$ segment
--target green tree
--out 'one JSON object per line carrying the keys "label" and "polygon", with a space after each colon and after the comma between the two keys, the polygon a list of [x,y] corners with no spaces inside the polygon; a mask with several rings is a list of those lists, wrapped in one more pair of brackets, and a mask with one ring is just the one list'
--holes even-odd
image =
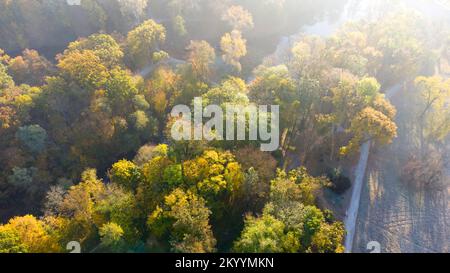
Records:
{"label": "green tree", "polygon": [[46,147],[47,137],[47,131],[39,125],[31,125],[29,126],[25,126],[18,129],[16,136],[32,153],[39,153],[43,151]]}
{"label": "green tree", "polygon": [[138,93],[138,83],[140,79],[137,77],[133,77],[128,71],[120,69],[115,69],[110,72],[110,76],[105,83],[106,96],[109,102],[114,113],[121,115],[129,112],[129,104],[131,104],[133,100]]}
{"label": "green tree", "polygon": [[270,198],[273,203],[282,205],[285,202],[294,202],[292,201],[300,202],[306,205],[314,205],[316,200],[317,195],[323,186],[327,185],[330,182],[324,177],[314,177],[308,174],[306,168],[302,167],[297,169],[293,170],[286,174],[284,171],[278,171],[277,177],[272,181]]}
{"label": "green tree", "polygon": [[263,214],[261,218],[247,217],[245,222],[245,226],[239,239],[234,244],[233,251],[241,253],[267,253],[296,252],[300,246],[300,243],[293,233],[286,233],[285,226],[282,222],[267,214]]}
{"label": "green tree", "polygon": [[0,64],[0,90],[8,87],[14,84],[12,77],[7,73],[7,70],[5,66],[1,63]]}
{"label": "green tree", "polygon": [[244,81],[237,77],[228,77],[219,86],[211,88],[208,92],[203,95],[203,105],[210,105],[212,104],[221,106],[224,110],[226,108],[226,104],[247,106],[250,102],[247,95],[248,91],[247,87]]}
{"label": "green tree", "polygon": [[280,105],[280,129],[282,133],[283,139],[282,147],[285,153],[290,144],[291,143],[293,136],[297,134],[300,121],[298,113],[301,111],[301,98],[296,83],[291,77],[289,70],[285,65],[278,65],[280,66],[269,67],[261,66],[256,69],[254,74],[255,78],[252,82],[249,87],[250,92],[249,95],[251,99],[259,104],[266,105]]}
{"label": "green tree", "polygon": [[180,164],[175,164],[167,167],[164,171],[163,178],[165,182],[169,184],[170,187],[175,187],[180,185],[183,181],[183,174],[182,165]]}
{"label": "green tree", "polygon": [[150,127],[151,123],[151,121],[147,115],[144,111],[139,110],[131,114],[131,117],[132,123],[137,131],[143,132]]}
{"label": "green tree", "polygon": [[307,206],[306,208],[305,206],[304,217],[304,234],[302,240],[302,245],[305,247],[310,245],[312,241],[312,237],[318,232],[325,223],[325,218],[322,211],[316,207],[314,206]]}
{"label": "green tree", "polygon": [[173,28],[177,34],[181,37],[187,36],[188,32],[186,28],[186,24],[185,19],[180,15],[178,15],[174,17],[173,20],[172,25],[173,23]]}
{"label": "green tree", "polygon": [[108,185],[105,189],[105,193],[101,195],[100,199],[96,201],[94,209],[95,213],[96,224],[99,228],[110,222],[113,222],[121,227],[123,235],[123,242],[127,247],[131,247],[137,244],[137,243],[142,237],[143,232],[142,225],[143,219],[141,219],[138,209],[137,202],[135,195],[132,193],[114,185]]}
{"label": "green tree", "polygon": [[25,188],[29,188],[32,186],[33,180],[38,170],[34,167],[28,168],[20,168],[16,167],[12,169],[13,173],[13,174],[8,177],[8,183],[12,185],[23,189]]}

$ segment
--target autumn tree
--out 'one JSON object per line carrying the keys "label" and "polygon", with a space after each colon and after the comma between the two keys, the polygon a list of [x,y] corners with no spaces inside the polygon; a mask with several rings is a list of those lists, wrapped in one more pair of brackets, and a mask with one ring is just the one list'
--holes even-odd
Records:
{"label": "autumn tree", "polygon": [[189,191],[186,192],[180,189],[176,189],[164,198],[164,202],[161,207],[159,205],[156,209],[150,216],[147,223],[151,233],[160,238],[164,238],[166,242],[170,241],[170,247],[173,252],[188,253],[205,253],[214,252],[216,241],[212,233],[211,227],[209,223],[210,211],[205,205],[204,199]]}
{"label": "autumn tree", "polygon": [[[48,196],[46,207],[52,209],[46,215],[47,220],[55,226],[58,240],[62,243],[75,240],[80,242],[88,249],[95,249],[99,240],[102,242],[101,247],[111,251],[116,251],[120,247],[132,247],[137,244],[141,238],[143,230],[139,228],[139,216],[136,199],[133,193],[114,184],[108,185],[104,185],[102,181],[97,178],[95,170],[87,170],[82,174],[81,183],[72,187],[66,192],[59,193],[55,192]],[[115,226],[111,226],[110,223],[120,226],[120,236],[119,240],[116,233],[119,229]]]}
{"label": "autumn tree", "polygon": [[128,25],[133,26],[139,23],[145,17],[148,4],[149,0],[115,0],[118,2],[119,6],[119,10],[123,17],[127,19],[127,21]]}
{"label": "autumn tree", "polygon": [[152,63],[152,54],[159,50],[160,45],[164,42],[166,37],[166,33],[165,29],[162,25],[158,24],[152,20],[148,20],[143,23],[128,33],[125,45],[125,54],[128,62],[131,67],[135,69],[141,69],[147,65]]}
{"label": "autumn tree", "polygon": [[278,203],[286,201],[295,201],[300,202],[305,205],[314,205],[318,194],[322,187],[328,185],[329,183],[328,179],[324,177],[314,177],[308,174],[306,168],[300,166],[300,168],[292,170],[288,173],[279,170],[277,177],[271,182],[271,189],[270,196],[272,202]]}
{"label": "autumn tree", "polygon": [[247,55],[247,49],[246,45],[247,41],[242,38],[241,32],[237,30],[233,30],[231,33],[227,33],[222,37],[220,45],[223,52],[222,57],[225,63],[232,66],[236,71],[241,72],[242,68],[240,61],[241,58]]}
{"label": "autumn tree", "polygon": [[115,223],[111,222],[111,223],[104,224],[99,230],[99,234],[101,238],[101,243],[100,245],[102,249],[112,252],[118,252],[123,251],[124,246],[123,235],[123,231],[121,227]]}
{"label": "autumn tree", "polygon": [[[190,126],[189,122],[180,117],[170,118],[167,123],[164,132],[165,137],[168,139],[170,145],[170,149],[173,157],[182,162],[183,161],[190,160],[201,155],[202,153],[210,147],[209,142],[204,138],[200,140],[190,139],[183,139],[179,140],[174,138],[172,132],[173,128],[185,128],[188,132],[190,128],[190,136],[194,135],[195,126]],[[202,128],[198,128],[199,131]],[[178,126],[181,124],[183,126]]]}
{"label": "autumn tree", "polygon": [[148,216],[149,213],[154,210],[157,205],[163,200],[164,196],[174,189],[170,187],[167,182],[164,178],[166,168],[167,168],[173,164],[173,161],[169,159],[167,154],[161,154],[163,155],[156,156],[146,163],[141,167],[141,177],[142,177],[138,186],[136,196],[139,208],[144,216]]}
{"label": "autumn tree", "polygon": [[332,224],[327,224],[321,225],[320,229],[312,236],[311,242],[311,246],[310,251],[314,253],[343,253],[345,249],[342,244],[342,241],[345,236],[345,229],[342,223],[337,222]]}
{"label": "autumn tree", "polygon": [[446,187],[444,160],[443,154],[438,151],[439,146],[435,147],[431,146],[426,149],[422,154],[412,150],[410,156],[402,168],[400,177],[402,182],[410,188],[414,190],[441,191]]}
{"label": "autumn tree", "polygon": [[0,253],[27,253],[28,251],[27,247],[23,242],[22,244],[21,239],[19,233],[11,227],[9,226],[0,225]]}
{"label": "autumn tree", "polygon": [[216,58],[215,50],[205,41],[191,41],[187,49],[189,51],[188,60],[191,65],[194,75],[203,81],[207,81],[211,74],[211,67],[214,63]]}
{"label": "autumn tree", "polygon": [[92,170],[87,170],[82,174],[81,183],[71,187],[64,198],[64,200],[60,206],[58,216],[71,219],[69,224],[66,229],[67,233],[66,235],[70,241],[76,240],[81,243],[85,243],[87,246],[92,245],[97,234],[97,229],[94,216],[95,206],[96,200],[98,200],[105,189],[103,183],[97,177],[95,170],[91,169]]}
{"label": "autumn tree", "polygon": [[243,175],[241,167],[235,160],[234,156],[229,152],[220,152],[212,150],[207,150],[200,157],[184,162],[183,166],[184,176],[187,183],[194,185],[200,196],[204,197],[207,201],[209,206],[214,208],[212,212],[218,212],[230,205],[239,197],[243,179]]}
{"label": "autumn tree", "polygon": [[245,10],[242,6],[234,5],[232,6],[231,6],[226,10],[222,16],[222,20],[226,21],[232,28],[239,31],[243,31],[252,29],[254,26],[252,14],[247,10]]}
{"label": "autumn tree", "polygon": [[112,182],[123,187],[125,189],[135,191],[139,182],[141,174],[139,168],[132,162],[125,160],[121,160],[113,165],[109,173],[110,178]]}
{"label": "autumn tree", "polygon": [[370,140],[374,140],[380,145],[390,144],[397,135],[397,125],[388,117],[384,114],[370,107],[364,109],[352,120],[350,129],[349,129],[353,136],[348,145],[341,148],[341,154],[345,155],[353,151],[358,150],[360,145],[365,142]]}
{"label": "autumn tree", "polygon": [[5,225],[0,227],[0,239],[1,251],[10,252],[16,251],[20,252],[41,253],[57,252],[59,250],[58,246],[52,237],[48,233],[45,223],[30,215],[28,215],[21,217],[16,217],[12,219]]}
{"label": "autumn tree", "polygon": [[115,41],[111,37],[99,35],[75,42],[70,47],[63,55],[59,56],[58,75],[48,79],[47,84],[42,88],[45,94],[36,101],[37,115],[52,135],[52,139],[59,145],[66,142],[64,146],[69,155],[65,160],[74,172],[80,172],[85,168],[91,166],[102,168],[107,168],[111,163],[111,158],[119,159],[123,155],[135,150],[152,138],[156,123],[150,111],[150,105],[145,96],[143,79],[122,68],[119,57],[121,53]]}
{"label": "autumn tree", "polygon": [[32,50],[27,49],[23,51],[22,56],[18,56],[14,58],[9,61],[8,70],[9,73],[17,84],[41,85],[45,82],[45,78],[52,75],[54,72],[54,68],[52,64],[44,57],[39,55],[38,51]]}
{"label": "autumn tree", "polygon": [[162,67],[153,72],[152,78],[148,81],[145,94],[146,98],[150,105],[150,106],[158,121],[158,128],[159,136],[162,136],[168,115],[173,107],[180,102],[179,100],[182,93],[181,77],[169,68]]}
{"label": "autumn tree", "polygon": [[11,58],[9,55],[5,53],[5,52],[1,47],[0,49],[0,63],[4,64],[2,65],[8,64]]}
{"label": "autumn tree", "polygon": [[241,164],[242,168],[245,172],[244,177],[243,189],[245,202],[244,207],[245,205],[247,211],[252,211],[257,212],[261,210],[268,200],[270,192],[270,181],[275,177],[276,173],[277,162],[270,153],[260,151],[258,148],[250,147],[244,147],[233,152],[237,161]]}
{"label": "autumn tree", "polygon": [[156,145],[146,144],[139,149],[133,161],[136,165],[141,166],[153,159],[153,158],[161,156],[167,156],[169,147],[165,144]]}
{"label": "autumn tree", "polygon": [[[283,114],[287,122],[282,140],[284,153],[295,151],[300,157],[301,164],[307,164],[308,160],[316,156],[319,150],[326,149],[326,145],[328,141],[333,143],[333,140],[329,141],[329,129],[333,127],[325,117],[329,109],[329,100],[330,92],[347,73],[343,73],[342,69],[334,68],[331,61],[330,50],[326,40],[316,36],[303,36],[299,41],[295,43],[291,50],[280,56],[280,60],[284,61],[287,66],[289,75],[295,82],[294,88],[295,92],[290,96],[286,96],[287,106],[291,105],[289,114]],[[288,166],[290,160],[285,160],[285,166]],[[281,72],[285,73],[282,68],[277,70]],[[296,139],[301,140],[294,142]],[[270,70],[277,71],[272,68]],[[295,117],[290,119],[287,117]]]}
{"label": "autumn tree", "polygon": [[351,74],[344,74],[337,85],[331,90],[332,94],[332,101],[334,109],[333,118],[336,124],[345,127],[347,127],[353,118],[364,108],[371,105],[371,103],[379,94],[381,86],[375,78],[364,78],[360,80],[355,76]]}
{"label": "autumn tree", "polygon": [[415,78],[426,65],[432,55],[427,48],[425,43],[426,39],[426,24],[423,19],[417,14],[405,12],[391,13],[383,19],[371,24],[363,23],[353,25],[350,30],[355,31],[359,31],[367,34],[368,47],[374,49],[382,54],[381,65],[376,76],[384,84],[392,84],[401,79]]}
{"label": "autumn tree", "polygon": [[69,81],[73,81],[79,85],[79,86],[88,90],[94,90],[102,86],[105,82],[107,78],[108,74],[107,67],[103,64],[101,59],[96,55],[94,51],[90,50],[85,50],[81,52],[79,51],[74,51],[64,55],[60,57],[58,65],[62,77]]}
{"label": "autumn tree", "polygon": [[418,77],[415,81],[415,86],[417,89],[414,100],[419,106],[416,117],[419,119],[419,126],[418,130],[421,143],[422,151],[425,149],[425,142],[442,141],[447,137],[450,131],[450,111],[448,106],[448,102],[450,98],[450,81],[437,76],[433,77]]}
{"label": "autumn tree", "polygon": [[118,65],[120,65],[124,54],[120,46],[113,37],[107,34],[94,34],[86,38],[82,38],[69,44],[64,54],[68,54],[72,52],[89,50],[93,52],[100,60],[103,64],[109,68],[112,68]]}
{"label": "autumn tree", "polygon": [[341,154],[346,155],[353,152],[358,151],[360,145],[366,141],[373,140],[380,145],[390,144],[397,135],[397,126],[394,120],[396,114],[396,110],[386,99],[384,95],[380,93],[380,85],[376,79],[372,78],[365,78],[358,80],[353,77],[346,77],[341,80],[337,87],[331,90],[333,91],[332,101],[335,109],[332,115],[332,119],[334,123],[347,129],[352,138],[347,145],[341,147]]}
{"label": "autumn tree", "polygon": [[369,44],[369,33],[362,32],[351,28],[351,24],[341,30],[334,36],[329,39],[329,52],[333,66],[348,70],[350,73],[360,76],[364,76],[368,74],[371,76],[376,76],[382,65],[383,53],[372,45]]}

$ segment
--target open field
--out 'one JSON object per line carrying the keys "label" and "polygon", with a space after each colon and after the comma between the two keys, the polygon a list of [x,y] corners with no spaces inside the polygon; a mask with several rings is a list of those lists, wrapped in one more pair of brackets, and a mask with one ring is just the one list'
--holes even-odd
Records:
{"label": "open field", "polygon": [[399,136],[392,145],[373,151],[370,159],[362,194],[356,230],[356,235],[352,252],[367,252],[366,247],[370,241],[376,241],[380,243],[382,252],[400,252],[404,253],[419,252],[450,252],[450,219],[449,178],[447,173],[446,182],[447,187],[441,191],[417,191],[406,188],[400,180],[400,171],[413,145],[408,133],[408,126],[402,126],[408,106],[399,104],[402,94],[393,100],[399,111],[397,124],[399,124]]}

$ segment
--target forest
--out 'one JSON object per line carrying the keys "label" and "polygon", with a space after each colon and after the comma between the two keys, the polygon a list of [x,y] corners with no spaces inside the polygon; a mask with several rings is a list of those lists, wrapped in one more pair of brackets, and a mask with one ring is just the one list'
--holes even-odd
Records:
{"label": "forest", "polygon": [[[68,253],[69,242],[79,242],[83,253],[213,253],[342,253],[346,251],[345,209],[351,198],[354,166],[358,163],[363,144],[370,142],[370,150],[380,153],[408,135],[408,148],[403,149],[398,176],[402,186],[412,193],[439,192],[449,195],[450,115],[450,20],[433,20],[411,9],[389,8],[341,24],[329,35],[314,35],[300,29],[327,19],[337,21],[348,0],[81,0],[79,5],[71,5],[65,0],[0,0],[0,253]],[[261,152],[259,140],[174,140],[170,129],[177,120],[170,113],[176,105],[193,105],[193,99],[201,97],[205,104],[217,105],[224,109],[229,105],[279,105],[280,146],[275,152]],[[369,156],[369,165],[376,161],[376,156]],[[450,251],[448,243],[440,250]]]}

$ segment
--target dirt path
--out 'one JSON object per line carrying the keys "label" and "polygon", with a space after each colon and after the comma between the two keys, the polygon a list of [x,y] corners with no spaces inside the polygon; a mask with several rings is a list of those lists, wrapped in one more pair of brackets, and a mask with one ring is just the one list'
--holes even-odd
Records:
{"label": "dirt path", "polygon": [[361,193],[363,186],[369,155],[371,143],[370,141],[363,144],[361,148],[360,154],[360,158],[355,172],[355,180],[353,186],[351,203],[347,212],[347,216],[344,223],[346,228],[347,234],[345,242],[345,247],[347,253],[352,251],[353,242],[355,234],[356,221],[357,219],[359,208],[360,203]]}
{"label": "dirt path", "polygon": [[393,144],[376,150],[370,156],[369,164],[364,185],[362,189],[358,215],[356,223],[354,241],[352,247],[353,252],[367,252],[366,247],[368,242],[375,241],[380,243],[382,252],[406,253],[417,252],[450,252],[450,201],[449,197],[450,187],[440,191],[416,191],[407,188],[400,180],[401,170],[410,153],[415,146],[415,140],[411,138],[411,128],[407,121],[409,106],[402,101],[403,94],[401,93],[396,97],[390,96],[398,111],[397,119],[399,137],[395,140]]}
{"label": "dirt path", "polygon": [[[346,214],[346,218],[344,222],[347,233],[345,241],[345,246],[346,252],[352,252],[353,245],[355,234],[356,226],[360,204],[362,190],[365,179],[366,172],[370,149],[372,143],[370,141],[363,144],[360,149],[360,158],[357,166],[355,170],[355,179],[353,185],[352,192],[352,196],[350,204]],[[390,99],[396,95],[401,89],[402,85],[398,84],[390,88],[386,93],[386,97]]]}

